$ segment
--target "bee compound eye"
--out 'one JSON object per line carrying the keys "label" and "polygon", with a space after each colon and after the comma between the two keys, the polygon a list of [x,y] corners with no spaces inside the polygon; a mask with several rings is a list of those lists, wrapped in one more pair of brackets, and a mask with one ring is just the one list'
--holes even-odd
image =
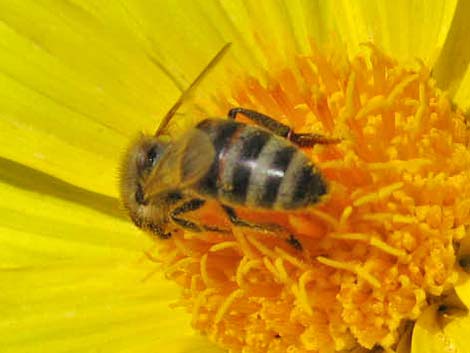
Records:
{"label": "bee compound eye", "polygon": [[152,146],[147,152],[146,157],[146,165],[147,167],[151,167],[156,163],[158,151],[156,146]]}

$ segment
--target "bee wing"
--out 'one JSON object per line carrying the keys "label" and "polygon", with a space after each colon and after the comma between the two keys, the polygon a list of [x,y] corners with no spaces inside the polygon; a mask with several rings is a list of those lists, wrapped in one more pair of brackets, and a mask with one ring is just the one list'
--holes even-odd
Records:
{"label": "bee wing", "polygon": [[144,192],[146,196],[152,196],[167,190],[180,189],[187,188],[202,178],[208,171],[213,162],[215,152],[212,143],[207,134],[197,129],[192,129],[168,147],[164,154],[150,175],[144,187]]}

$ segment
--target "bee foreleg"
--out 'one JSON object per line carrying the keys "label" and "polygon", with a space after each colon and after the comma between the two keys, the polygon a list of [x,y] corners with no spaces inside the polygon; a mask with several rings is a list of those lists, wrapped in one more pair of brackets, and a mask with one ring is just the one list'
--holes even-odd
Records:
{"label": "bee foreleg", "polygon": [[205,204],[205,200],[196,198],[190,200],[185,202],[181,205],[173,210],[171,213],[172,216],[175,216],[200,209]]}
{"label": "bee foreleg", "polygon": [[172,233],[170,232],[165,232],[164,228],[159,224],[148,224],[143,227],[147,229],[150,231],[150,232],[158,236],[159,238],[164,239],[169,239],[172,235]]}
{"label": "bee foreleg", "polygon": [[228,114],[228,118],[235,119],[237,114],[241,114],[245,116],[255,123],[266,128],[275,134],[289,140],[300,147],[312,147],[316,144],[333,144],[338,143],[342,140],[333,138],[329,138],[319,134],[305,133],[296,133],[288,126],[283,124],[268,116],[258,112],[239,107],[229,110]]}
{"label": "bee foreleg", "polygon": [[222,233],[229,233],[229,231],[214,226],[200,225],[192,221],[179,217],[178,216],[185,213],[194,211],[200,208],[205,204],[205,200],[196,198],[188,201],[184,203],[170,212],[170,216],[173,222],[183,228],[193,232],[210,231]]}
{"label": "bee foreleg", "polygon": [[286,242],[297,250],[302,250],[303,248],[301,242],[293,235],[288,233],[285,228],[277,224],[261,224],[249,222],[244,220],[240,219],[235,210],[231,207],[227,205],[221,204],[222,209],[224,210],[228,217],[231,222],[236,226],[245,227],[254,229],[262,231],[266,231],[272,233],[281,233]]}

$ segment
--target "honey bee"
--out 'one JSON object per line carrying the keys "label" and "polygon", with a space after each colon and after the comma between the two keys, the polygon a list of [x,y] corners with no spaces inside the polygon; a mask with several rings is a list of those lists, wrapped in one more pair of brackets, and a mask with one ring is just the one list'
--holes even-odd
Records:
{"label": "honey bee", "polygon": [[[228,118],[208,118],[201,121],[178,138],[168,142],[161,138],[162,133],[182,102],[203,77],[228,50],[227,44],[206,67],[170,110],[153,136],[142,136],[131,145],[124,160],[121,176],[121,197],[130,217],[137,226],[161,238],[169,238],[172,234],[169,224],[195,232],[208,231],[223,232],[227,231],[210,225],[202,225],[184,218],[184,214],[200,209],[208,199],[216,199],[233,225],[264,230],[282,229],[279,225],[257,224],[241,219],[235,211],[235,207],[242,206],[255,210],[259,209],[283,211],[304,209],[317,203],[328,191],[327,183],[318,169],[300,148],[312,146],[317,143],[327,144],[338,142],[320,135],[295,133],[287,126],[259,112],[242,108],[233,108],[228,113]],[[284,238],[295,248],[301,249],[301,243],[290,234]],[[256,124],[247,124],[236,120],[237,115],[243,115]]]}

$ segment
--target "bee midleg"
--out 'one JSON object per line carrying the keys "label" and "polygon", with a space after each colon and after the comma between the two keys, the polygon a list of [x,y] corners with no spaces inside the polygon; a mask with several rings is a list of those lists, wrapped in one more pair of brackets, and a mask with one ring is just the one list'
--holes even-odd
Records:
{"label": "bee midleg", "polygon": [[192,221],[179,217],[178,216],[185,213],[194,211],[199,209],[205,204],[205,200],[196,198],[190,200],[185,202],[181,205],[174,209],[170,212],[170,216],[173,222],[185,229],[195,232],[208,231],[223,233],[229,233],[229,230],[219,228],[214,226],[206,225],[200,225]]}
{"label": "bee midleg", "polygon": [[237,107],[229,110],[228,114],[228,118],[235,120],[237,114],[242,114],[257,124],[268,129],[275,134],[289,140],[300,147],[312,147],[316,144],[332,144],[339,143],[341,139],[329,138],[319,134],[305,133],[296,133],[288,126],[279,122],[268,116],[258,112],[248,109]]}
{"label": "bee midleg", "polygon": [[254,229],[262,231],[275,232],[282,233],[286,242],[297,250],[302,251],[303,247],[300,241],[293,235],[287,232],[285,228],[277,224],[270,223],[266,224],[253,223],[242,219],[238,216],[235,210],[231,207],[222,203],[221,206],[222,208],[227,215],[230,221],[236,226],[245,227]]}

